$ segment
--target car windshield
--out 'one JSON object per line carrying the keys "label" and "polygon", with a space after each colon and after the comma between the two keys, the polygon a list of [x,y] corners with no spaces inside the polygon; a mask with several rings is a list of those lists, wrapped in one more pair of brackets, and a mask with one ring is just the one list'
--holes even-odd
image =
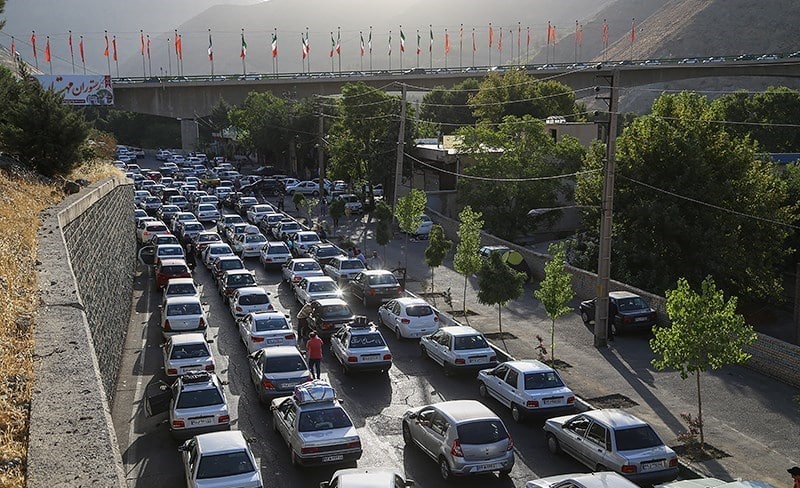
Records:
{"label": "car windshield", "polygon": [[299,229],[299,225],[295,223],[287,223],[282,226],[281,229],[283,232],[300,230]]}
{"label": "car windshield", "polygon": [[281,245],[271,245],[268,250],[268,254],[288,254],[290,253],[287,246]]}
{"label": "car windshield", "polygon": [[313,271],[320,270],[320,265],[316,262],[299,262],[295,264],[295,271]]}
{"label": "car windshield", "polygon": [[329,305],[321,307],[321,315],[326,318],[330,319],[345,318],[351,317],[352,313],[348,306],[344,304],[338,304],[336,305]]}
{"label": "car windshield", "polygon": [[341,407],[332,407],[334,408],[320,409],[303,412],[300,413],[298,428],[299,432],[310,432],[333,429],[351,427],[352,424],[349,418]]}
{"label": "car windshield", "polygon": [[194,285],[190,283],[182,283],[178,284],[168,285],[167,295],[192,295],[197,293],[196,289]]}
{"label": "car windshield", "polygon": [[183,359],[196,358],[209,357],[210,355],[209,351],[205,343],[199,343],[197,344],[186,344],[173,347],[172,351],[170,355],[170,359],[178,360]]}
{"label": "car windshield", "polygon": [[263,332],[279,330],[289,330],[288,322],[283,318],[279,318],[275,318],[257,319],[255,322],[255,332]]}
{"label": "car windshield", "polygon": [[255,471],[252,461],[245,451],[236,451],[213,455],[205,455],[201,457],[197,473],[197,479],[208,479],[225,477],[238,475]]}
{"label": "car windshield", "polygon": [[360,260],[356,259],[352,260],[350,260],[342,261],[341,266],[342,269],[364,269],[364,265],[363,264]]}
{"label": "car windshield", "polygon": [[188,272],[187,266],[182,265],[169,265],[161,267],[161,274],[176,274],[181,273]]}
{"label": "car windshield", "polygon": [[180,304],[171,304],[167,306],[167,315],[170,316],[193,315],[200,315],[202,311],[200,303],[182,303]]}
{"label": "car windshield", "polygon": [[645,425],[636,427],[618,430],[615,430],[616,445],[618,451],[636,450],[641,449],[650,448],[663,445],[663,443],[653,429],[648,425]]}
{"label": "car windshield", "polygon": [[483,336],[479,335],[472,335],[468,336],[459,336],[455,337],[454,350],[462,350],[481,349],[489,347],[486,341]]}
{"label": "car windshield", "polygon": [[179,396],[176,406],[177,409],[195,408],[223,404],[224,401],[220,393],[217,389],[212,387],[204,389],[183,391]]}
{"label": "car windshield", "polygon": [[499,420],[484,420],[462,424],[457,426],[458,437],[461,444],[470,445],[492,444],[508,438],[508,434],[502,422]]}
{"label": "car windshield", "polygon": [[203,225],[199,223],[189,223],[184,226],[184,232],[201,232],[205,229]]}
{"label": "car windshield", "polygon": [[215,211],[217,210],[215,206],[210,204],[204,204],[198,206],[198,211]]}
{"label": "car windshield", "polygon": [[648,309],[649,307],[643,299],[639,297],[632,297],[616,300],[617,307],[620,312],[624,312],[638,310]]}
{"label": "car windshield", "polygon": [[351,336],[349,344],[351,348],[358,348],[381,347],[385,345],[385,343],[380,333],[372,333],[370,334],[360,334]]}
{"label": "car windshield", "polygon": [[536,390],[541,389],[554,388],[563,386],[563,382],[559,376],[554,372],[540,372],[536,373],[529,373],[525,374],[524,379],[525,390]]}
{"label": "car windshield", "polygon": [[271,373],[283,373],[301,371],[305,371],[308,369],[303,357],[299,355],[287,356],[269,357],[265,359],[264,372]]}
{"label": "car windshield", "polygon": [[248,294],[240,297],[238,301],[239,305],[243,305],[247,306],[252,305],[260,305],[269,303],[269,297],[265,294]]}
{"label": "car windshield", "polygon": [[394,285],[399,284],[395,276],[391,274],[380,274],[378,275],[371,275],[368,280],[370,285]]}
{"label": "car windshield", "polygon": [[337,286],[334,282],[328,281],[322,281],[318,282],[313,282],[309,284],[308,289],[309,292],[333,292],[337,290]]}
{"label": "car windshield", "polygon": [[431,307],[427,305],[413,305],[415,306],[410,306],[406,308],[406,314],[411,317],[420,317],[432,315],[433,311]]}
{"label": "car windshield", "polygon": [[303,242],[319,242],[319,240],[318,236],[314,235],[304,235],[300,236],[300,241]]}
{"label": "car windshield", "polygon": [[224,223],[227,224],[238,223],[242,223],[244,222],[242,218],[241,217],[237,215],[238,216],[229,216],[224,218]]}
{"label": "car windshield", "polygon": [[221,241],[221,237],[219,235],[215,234],[209,234],[205,235],[201,235],[197,238],[199,243],[213,242],[217,242]]}

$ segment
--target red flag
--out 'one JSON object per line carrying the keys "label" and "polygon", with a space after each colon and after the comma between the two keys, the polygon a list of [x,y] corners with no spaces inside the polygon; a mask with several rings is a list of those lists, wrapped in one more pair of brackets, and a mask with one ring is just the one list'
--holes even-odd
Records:
{"label": "red flag", "polygon": [[557,42],[556,28],[554,25],[552,28],[552,33],[553,45],[556,46]]}
{"label": "red flag", "polygon": [[13,36],[12,35],[11,50],[12,55],[14,59],[15,61],[16,59],[15,40]]}
{"label": "red flag", "polygon": [[609,37],[608,32],[608,27],[606,19],[604,19],[603,22],[603,29],[602,40],[604,44],[608,44]]}
{"label": "red flag", "polygon": [[631,26],[631,28],[630,39],[632,43],[635,42],[635,19],[632,19]]}
{"label": "red flag", "polygon": [[73,51],[73,43],[71,31],[69,31],[68,44],[70,49],[71,55]]}
{"label": "red flag", "polygon": [[47,63],[51,62],[51,54],[50,47],[49,36],[47,36],[46,40],[45,55],[45,59]]}
{"label": "red flag", "polygon": [[84,48],[83,37],[82,35],[80,36],[79,47],[80,55],[82,63],[85,63]]}
{"label": "red flag", "polygon": [[35,31],[32,31],[31,42],[33,51],[33,55],[35,59],[37,59],[36,40],[36,38]]}
{"label": "red flag", "polygon": [[527,32],[527,40],[526,47],[529,48],[530,46],[531,39],[530,32],[530,28],[529,26],[526,28]]}
{"label": "red flag", "polygon": [[150,46],[151,42],[149,35],[147,35],[147,39],[146,44],[147,56],[149,60],[151,56],[150,50]]}
{"label": "red flag", "polygon": [[117,53],[116,38],[114,35],[112,39],[113,55],[113,60],[116,61],[118,60]]}
{"label": "red flag", "polygon": [[582,48],[584,37],[583,27],[580,23],[578,34],[579,32],[579,46],[581,46]]}
{"label": "red flag", "polygon": [[498,51],[502,52],[502,45],[503,29],[501,28],[500,30],[498,42]]}
{"label": "red flag", "polygon": [[141,55],[144,56],[145,52],[145,44],[144,35],[142,30],[140,30],[141,50]]}
{"label": "red flag", "polygon": [[445,52],[446,54],[450,52],[450,44],[449,35],[446,30],[445,33]]}
{"label": "red flag", "polygon": [[176,58],[179,54],[179,43],[177,30],[174,30],[174,44],[176,56]]}
{"label": "red flag", "polygon": [[179,33],[177,40],[177,44],[178,56],[181,61],[182,59],[182,37]]}
{"label": "red flag", "polygon": [[551,42],[552,36],[552,27],[550,21],[548,21],[547,32],[547,45],[549,46]]}
{"label": "red flag", "polygon": [[491,48],[493,44],[493,29],[491,23],[489,23],[489,45],[488,43],[489,48]]}
{"label": "red flag", "polygon": [[109,57],[109,41],[107,33],[107,31],[106,30],[105,37],[105,44],[104,57]]}

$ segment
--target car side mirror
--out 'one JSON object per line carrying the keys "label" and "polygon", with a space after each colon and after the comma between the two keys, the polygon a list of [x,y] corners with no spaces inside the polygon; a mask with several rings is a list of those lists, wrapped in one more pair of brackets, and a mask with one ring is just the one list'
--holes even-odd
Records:
{"label": "car side mirror", "polygon": [[407,487],[411,487],[415,486],[415,481],[412,479],[407,479],[405,482],[405,486]]}
{"label": "car side mirror", "polygon": [[319,487],[322,488],[329,488],[330,484],[328,481],[324,481],[319,484]]}
{"label": "car side mirror", "polygon": [[410,414],[409,415],[409,419],[416,419],[418,415],[416,414],[418,413],[412,413]]}
{"label": "car side mirror", "polygon": [[180,445],[178,448],[178,451],[183,452],[188,452],[189,449],[188,446],[184,445]]}

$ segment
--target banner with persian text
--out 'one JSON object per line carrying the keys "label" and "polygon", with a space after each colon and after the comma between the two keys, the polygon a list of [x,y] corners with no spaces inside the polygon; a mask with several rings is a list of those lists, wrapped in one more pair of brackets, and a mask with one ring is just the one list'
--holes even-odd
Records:
{"label": "banner with persian text", "polygon": [[110,75],[33,75],[45,90],[51,90],[63,96],[65,104],[78,106],[97,105],[113,105],[114,99],[111,79]]}

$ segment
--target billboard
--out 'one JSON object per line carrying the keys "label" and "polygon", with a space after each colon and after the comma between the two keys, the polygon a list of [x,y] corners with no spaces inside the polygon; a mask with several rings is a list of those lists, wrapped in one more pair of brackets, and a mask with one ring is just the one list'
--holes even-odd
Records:
{"label": "billboard", "polygon": [[111,77],[107,75],[33,75],[44,89],[53,91],[62,95],[65,104],[80,106],[95,105],[113,105],[114,98]]}

